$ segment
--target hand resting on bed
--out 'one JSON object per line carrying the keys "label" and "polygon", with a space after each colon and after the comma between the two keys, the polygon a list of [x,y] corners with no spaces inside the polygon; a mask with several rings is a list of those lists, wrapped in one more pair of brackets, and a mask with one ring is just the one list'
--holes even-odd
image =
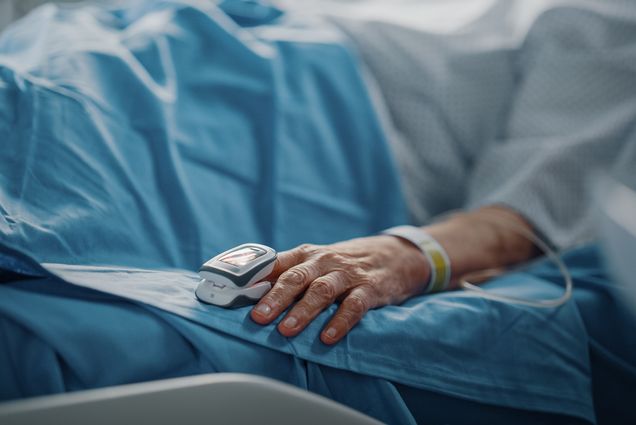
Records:
{"label": "hand resting on bed", "polygon": [[[276,282],[269,293],[265,295],[251,312],[252,320],[263,325],[270,323],[294,304],[278,326],[279,332],[288,338],[297,335],[324,309],[336,301],[341,300],[339,308],[321,333],[320,340],[326,344],[336,343],[358,323],[369,309],[402,302],[423,292],[430,273],[430,267],[423,253],[412,244],[395,236],[382,235],[355,239],[328,245],[305,245],[280,253],[274,269],[268,279]],[[505,207],[493,206],[466,213],[457,214],[443,221],[426,227],[427,232],[445,248],[453,266],[451,289],[459,276],[479,270],[496,268],[530,259],[535,253],[533,244],[511,228],[511,223],[531,230],[531,226],[517,213]]]}

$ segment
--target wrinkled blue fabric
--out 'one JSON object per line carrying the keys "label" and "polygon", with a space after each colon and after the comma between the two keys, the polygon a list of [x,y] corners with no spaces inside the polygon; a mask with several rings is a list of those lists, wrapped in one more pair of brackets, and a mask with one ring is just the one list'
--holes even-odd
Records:
{"label": "wrinkled blue fabric", "polygon": [[339,401],[388,423],[415,423],[394,387],[384,380],[323,366],[250,343],[145,305],[137,305],[113,296],[75,288],[54,279],[24,281],[19,285],[0,288],[2,295],[0,310],[0,399],[23,397],[203,373],[234,372],[257,374],[287,382]]}
{"label": "wrinkled blue fabric", "polygon": [[[636,344],[632,337],[636,318],[622,302],[624,291],[607,278],[594,247],[576,250],[565,257],[576,285],[574,299],[558,312],[512,307],[451,292],[412,300],[404,305],[372,311],[344,342],[329,349],[316,341],[324,316],[296,339],[284,339],[270,326],[262,328],[249,321],[247,309],[225,310],[211,308],[196,316],[194,308],[156,307],[65,283],[54,277],[25,280],[0,286],[0,357],[1,397],[5,399],[206,372],[249,372],[283,380],[330,397],[390,423],[427,423],[435,418],[461,418],[448,423],[506,423],[501,411],[490,412],[488,405],[515,407],[521,409],[564,413],[594,421],[594,411],[605,418],[601,423],[629,423],[635,417],[629,408],[636,377]],[[549,297],[559,290],[561,275],[551,263],[541,263],[523,273],[512,274],[487,285],[491,289],[511,293],[518,287],[529,296],[537,295],[536,286],[553,289],[540,294]],[[431,404],[428,392],[409,392],[408,410],[391,382],[486,404],[466,414],[448,408],[452,403]],[[65,266],[64,277],[94,284],[100,281],[121,283],[121,277],[112,280],[113,271],[101,277],[102,271]],[[187,279],[187,272],[126,270],[128,274],[150,273],[154,282]],[[144,293],[131,291],[125,298],[142,299]],[[518,412],[511,415],[517,423],[525,423]],[[571,334],[581,339],[577,344],[570,341]]]}
{"label": "wrinkled blue fabric", "polygon": [[[0,42],[0,190],[2,244],[24,251],[37,261],[195,269],[213,254],[246,241],[265,243],[281,250],[306,242],[324,243],[371,233],[404,220],[405,212],[394,165],[352,55],[334,38],[337,34],[282,26],[258,27],[261,32],[241,28],[210,2],[170,2],[136,1],[122,9],[46,6],[2,35]],[[295,41],[299,33],[309,41]]]}
{"label": "wrinkled blue fabric", "polygon": [[[270,376],[324,394],[389,423],[413,423],[415,419],[392,383],[492,405],[563,414],[595,421],[587,323],[575,301],[550,311],[492,302],[459,292],[414,298],[404,304],[371,311],[346,339],[332,348],[321,344],[316,336],[336,307],[327,308],[298,338],[285,339],[271,326],[259,327],[248,318],[249,308],[227,310],[199,303],[194,296],[198,266],[215,253],[246,241],[261,242],[282,250],[304,242],[325,243],[373,233],[406,220],[405,210],[394,165],[353,56],[336,32],[281,16],[280,11],[242,8],[237,16],[225,1],[226,12],[207,1],[134,1],[122,8],[46,6],[0,36],[0,267],[5,285],[0,285],[0,395],[4,399],[214,371],[240,371]],[[549,298],[561,293],[558,280],[520,272],[488,285],[491,289],[519,296]]]}

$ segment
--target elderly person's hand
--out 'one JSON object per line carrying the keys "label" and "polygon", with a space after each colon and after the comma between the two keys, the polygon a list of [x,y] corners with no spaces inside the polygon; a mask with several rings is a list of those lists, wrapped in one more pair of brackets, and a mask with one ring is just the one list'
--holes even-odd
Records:
{"label": "elderly person's hand", "polygon": [[252,312],[253,320],[261,324],[270,323],[297,299],[301,297],[278,326],[280,333],[289,337],[297,335],[324,309],[331,305],[336,299],[342,299],[340,306],[319,337],[325,344],[333,344],[342,338],[363,316],[370,309],[389,304],[397,304],[423,291],[428,278],[429,268],[426,258],[420,250],[410,243],[393,236],[376,236],[356,239],[330,245],[305,245],[280,253],[270,279],[278,277],[275,285],[259,302]]}
{"label": "elderly person's hand", "polygon": [[[355,239],[330,245],[303,245],[292,250],[279,253],[275,267],[267,280],[276,281],[273,287],[259,302],[251,312],[252,319],[259,324],[269,324],[290,306],[296,302],[278,326],[279,333],[288,337],[296,336],[322,311],[338,299],[342,301],[337,311],[321,333],[320,338],[325,344],[333,344],[345,336],[361,319],[369,309],[391,304],[397,304],[424,291],[430,275],[430,266],[424,254],[409,242],[394,236],[384,235]],[[504,207],[487,207],[470,213],[458,214],[445,221],[425,228],[446,250],[451,260],[453,279],[474,271],[499,267],[525,260],[536,254],[532,244],[517,232],[511,231],[511,223],[531,230],[530,224],[513,211]]]}

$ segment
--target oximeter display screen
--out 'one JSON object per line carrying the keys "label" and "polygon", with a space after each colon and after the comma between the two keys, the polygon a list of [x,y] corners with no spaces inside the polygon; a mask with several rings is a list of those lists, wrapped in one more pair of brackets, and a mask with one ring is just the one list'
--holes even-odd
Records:
{"label": "oximeter display screen", "polygon": [[235,266],[240,267],[244,266],[254,260],[266,254],[265,250],[255,247],[246,247],[239,250],[230,253],[219,259],[219,261]]}

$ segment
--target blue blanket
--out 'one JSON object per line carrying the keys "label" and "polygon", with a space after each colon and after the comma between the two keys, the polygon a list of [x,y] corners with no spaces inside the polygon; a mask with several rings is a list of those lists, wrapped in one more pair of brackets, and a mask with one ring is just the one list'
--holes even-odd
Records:
{"label": "blue blanket", "polygon": [[[272,326],[260,327],[248,319],[249,308],[226,310],[199,303],[193,295],[198,265],[217,252],[250,240],[284,250],[302,242],[326,243],[372,233],[407,220],[399,183],[389,150],[359,72],[355,56],[333,28],[283,16],[279,10],[253,2],[224,2],[221,8],[206,1],[130,1],[125,8],[44,6],[0,37],[0,266],[5,284],[0,287],[0,396],[4,399],[212,371],[241,371],[267,375],[316,391],[391,423],[415,422],[393,383],[487,404],[594,419],[588,333],[576,302],[554,310],[538,310],[488,301],[458,292],[415,298],[402,305],[371,311],[346,339],[334,347],[323,346],[316,337],[335,307],[326,310],[301,336],[286,340]],[[553,297],[560,292],[558,277],[519,273],[491,284],[491,289],[531,297]]]}
{"label": "blue blanket", "polygon": [[107,264],[195,269],[212,254],[245,241],[261,242],[283,250],[304,242],[324,243],[374,232],[405,219],[395,168],[352,56],[331,31],[265,25],[251,31],[238,26],[210,2],[171,2],[137,1],[123,9],[45,7],[3,34],[0,40],[0,190],[2,244],[22,250],[38,261],[80,264]]}

